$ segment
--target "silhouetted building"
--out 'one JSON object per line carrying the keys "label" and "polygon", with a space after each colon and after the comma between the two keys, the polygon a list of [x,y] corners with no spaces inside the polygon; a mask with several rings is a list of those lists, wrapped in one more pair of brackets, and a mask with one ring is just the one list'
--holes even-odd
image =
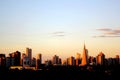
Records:
{"label": "silhouetted building", "polygon": [[81,64],[81,60],[80,55],[78,52],[76,55],[76,66],[79,66]]}
{"label": "silhouetted building", "polygon": [[39,69],[41,64],[42,64],[42,54],[38,54],[36,58],[36,69]]}
{"label": "silhouetted building", "polygon": [[26,57],[30,58],[29,59],[30,66],[31,66],[32,56],[32,49],[28,48],[26,48]]}
{"label": "silhouetted building", "polygon": [[0,67],[5,67],[6,65],[6,59],[5,54],[0,54]]}
{"label": "silhouetted building", "polygon": [[33,57],[31,62],[31,66],[34,67],[36,67],[36,58]]}
{"label": "silhouetted building", "polygon": [[23,60],[25,56],[26,58],[26,54],[24,53],[22,53],[21,61],[21,65],[23,65]]}
{"label": "silhouetted building", "polygon": [[52,64],[55,65],[61,64],[61,59],[58,57],[60,56],[54,55],[52,60]]}
{"label": "silhouetted building", "polygon": [[116,55],[115,60],[116,65],[120,63],[119,55]]}
{"label": "silhouetted building", "polygon": [[64,60],[61,62],[63,63],[61,64],[66,66],[67,65],[67,61],[65,60]]}
{"label": "silhouetted building", "polygon": [[52,65],[52,61],[50,60],[46,60],[45,62],[45,66],[49,66]]}
{"label": "silhouetted building", "polygon": [[108,66],[116,64],[115,63],[115,59],[111,58],[108,58],[107,60],[107,64]]}
{"label": "silhouetted building", "polygon": [[11,65],[11,58],[10,57],[6,57],[6,66],[8,69]]}
{"label": "silhouetted building", "polygon": [[72,55],[71,57],[67,58],[67,65],[74,66],[75,66],[75,59]]}
{"label": "silhouetted building", "polygon": [[84,45],[82,58],[82,61],[81,66],[89,65],[88,64],[88,51],[85,46],[85,43]]}
{"label": "silhouetted building", "polygon": [[23,59],[23,67],[30,67],[30,59],[29,58],[25,56]]}
{"label": "silhouetted building", "polygon": [[96,63],[96,59],[94,57],[90,56],[88,60],[90,65],[95,65]]}
{"label": "silhouetted building", "polygon": [[21,53],[18,51],[8,54],[10,55],[10,62],[11,64],[9,65],[14,66],[19,66],[21,61]]}
{"label": "silhouetted building", "polygon": [[97,65],[104,65],[105,63],[105,56],[101,51],[98,55],[96,61],[97,59]]}

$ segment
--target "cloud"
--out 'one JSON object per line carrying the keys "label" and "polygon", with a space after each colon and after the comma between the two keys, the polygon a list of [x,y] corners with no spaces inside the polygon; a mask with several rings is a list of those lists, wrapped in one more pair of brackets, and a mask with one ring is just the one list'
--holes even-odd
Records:
{"label": "cloud", "polygon": [[56,35],[54,36],[58,36],[61,37],[66,35]]}
{"label": "cloud", "polygon": [[113,29],[107,28],[100,28],[95,30],[104,31],[111,31]]}
{"label": "cloud", "polygon": [[97,37],[120,37],[120,29],[116,29],[108,28],[100,28],[95,30],[101,31],[101,32],[100,36],[92,36],[96,38]]}
{"label": "cloud", "polygon": [[59,31],[57,32],[53,32],[52,35],[55,36],[61,37],[65,36],[65,32]]}
{"label": "cloud", "polygon": [[54,32],[51,34],[64,34],[65,32],[60,31],[58,32]]}
{"label": "cloud", "polygon": [[111,36],[102,35],[98,36],[92,36],[95,38],[100,37],[104,38],[102,37],[114,37],[112,38],[116,37],[120,37],[120,36]]}

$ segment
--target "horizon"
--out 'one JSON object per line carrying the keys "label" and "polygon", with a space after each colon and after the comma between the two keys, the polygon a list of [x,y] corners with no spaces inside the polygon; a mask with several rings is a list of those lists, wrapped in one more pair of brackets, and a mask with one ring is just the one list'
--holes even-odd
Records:
{"label": "horizon", "polygon": [[59,58],[66,59],[64,58],[71,56],[75,56],[77,52],[78,53],[82,54],[84,42],[85,42],[88,53],[91,56],[97,56],[98,53],[102,51],[106,56],[107,57],[115,57],[115,55],[119,55],[120,53],[120,45],[118,44],[120,40],[120,22],[119,24],[120,18],[120,1],[118,0],[96,0],[98,1],[90,0],[83,0],[85,1],[77,0],[62,0],[58,1],[54,0],[47,0],[43,1],[35,0],[36,1],[28,0],[22,0],[18,1],[14,0],[1,0],[0,3],[0,38],[1,36],[0,45],[0,53],[5,53],[6,55],[17,50],[21,52],[21,53],[25,53],[25,48],[27,47],[31,48],[33,51],[32,57],[33,55],[35,58],[38,53],[41,53],[44,59],[46,58],[47,59],[52,58],[52,56],[56,54],[61,57]]}
{"label": "horizon", "polygon": [[[75,58],[76,58],[76,54],[79,53],[80,54],[80,58],[84,57],[83,56],[83,53],[80,53],[78,52],[73,55],[67,56],[66,57],[66,58],[61,58],[61,56],[58,55],[58,54],[49,55],[49,58],[45,58],[47,57],[45,56],[41,53],[37,53],[40,54],[42,54],[42,63],[43,63],[48,60],[52,60],[53,56],[57,55],[58,56],[59,56],[59,58],[63,59],[62,60],[62,61],[67,59],[68,58],[72,56]],[[120,54],[115,54],[114,57],[106,57],[106,54],[103,52],[102,51],[96,54],[95,56],[89,55],[89,50],[86,48],[88,51],[88,59],[90,56],[96,58],[99,54],[100,53],[102,52],[105,56],[106,59],[111,58],[116,58],[116,55],[120,56],[118,55]],[[22,52],[19,50],[15,50],[17,51],[10,52],[6,55],[6,53],[0,53],[1,54],[5,54],[6,56],[7,57],[10,55],[8,54],[18,51],[21,53],[21,55],[21,57],[23,53],[24,54],[26,54],[25,50],[24,52]],[[32,54],[32,58],[36,58],[37,56],[37,54],[35,55]],[[32,48],[26,47],[27,48],[34,50]],[[85,48],[86,46],[84,42]],[[84,49],[84,48],[83,47],[83,49]],[[32,51],[32,53],[33,53],[33,52]]]}

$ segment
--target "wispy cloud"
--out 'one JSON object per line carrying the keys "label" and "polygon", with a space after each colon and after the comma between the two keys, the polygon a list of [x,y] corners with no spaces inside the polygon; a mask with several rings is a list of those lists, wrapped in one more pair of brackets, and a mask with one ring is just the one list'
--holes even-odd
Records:
{"label": "wispy cloud", "polygon": [[92,36],[95,38],[100,37],[104,37],[102,38],[107,37],[114,37],[112,38],[116,37],[120,37],[120,36],[111,36],[101,35],[99,36]]}
{"label": "wispy cloud", "polygon": [[51,34],[64,34],[65,32],[60,31],[58,32],[54,32]]}
{"label": "wispy cloud", "polygon": [[120,37],[120,28],[118,29],[106,28],[102,28],[98,29],[95,30],[101,31],[101,34],[96,36],[92,36],[95,37]]}
{"label": "wispy cloud", "polygon": [[111,31],[113,29],[107,28],[100,28],[95,30],[104,31]]}
{"label": "wispy cloud", "polygon": [[65,32],[59,31],[57,32],[53,32],[52,35],[55,36],[61,37],[65,36]]}

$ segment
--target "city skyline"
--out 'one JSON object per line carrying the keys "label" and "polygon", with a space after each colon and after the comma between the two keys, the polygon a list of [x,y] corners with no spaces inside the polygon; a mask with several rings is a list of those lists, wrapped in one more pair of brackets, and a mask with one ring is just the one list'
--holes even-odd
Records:
{"label": "city skyline", "polygon": [[41,1],[37,0],[33,1],[27,0],[22,0],[18,1],[14,0],[1,0],[0,3],[0,11],[1,9],[0,18],[0,38],[1,36],[0,45],[0,53],[4,53],[7,55],[12,52],[18,50],[23,53],[25,53],[25,48],[29,46],[32,50],[32,54],[34,57],[39,53],[43,54],[43,59],[48,58],[48,59],[52,57],[52,55],[58,54],[60,57],[64,59],[72,55],[74,56],[77,52],[78,53],[82,54],[83,47],[84,41],[86,45],[88,50],[88,54],[92,56],[97,56],[98,53],[102,51],[106,56],[107,57],[115,57],[115,55],[120,54],[120,45],[118,44],[120,39],[120,15],[119,17],[120,11],[120,4],[119,6],[120,1],[118,0],[96,0],[98,1],[90,0],[83,0],[85,1],[77,0],[62,0],[58,1],[54,0],[49,0]]}
{"label": "city skyline", "polygon": [[[43,61],[41,62],[43,63],[48,60],[52,60],[53,55],[54,56],[57,56],[58,55],[58,57],[61,57],[59,58],[63,60],[60,61],[63,61],[70,57],[72,57],[76,59],[83,59],[82,63],[81,61],[81,66],[88,64],[88,58],[93,57],[93,58],[97,58],[99,54],[102,55],[100,54],[104,54],[105,58],[107,59],[112,58],[116,58],[116,56],[120,56],[119,54],[115,54],[114,57],[106,57],[106,54],[105,53],[101,51],[102,52],[96,53],[96,55],[95,56],[91,55],[89,55],[89,51],[86,47],[85,42],[84,44],[82,53],[78,53],[78,52],[73,55],[68,55],[64,58],[60,56],[60,55],[56,54],[48,55],[50,57],[46,58],[48,57],[43,54],[45,53],[41,54],[43,53],[37,53],[37,54],[33,56],[32,49],[33,48],[30,48],[26,47],[25,52],[20,52],[22,51],[18,50],[8,53],[8,55],[6,55],[6,53],[0,53],[1,54],[5,54],[5,56],[8,57],[11,55],[9,54],[14,54],[16,52],[22,53],[21,54],[20,58],[21,56],[22,58],[27,56],[26,60],[27,58],[30,63],[31,61],[31,60],[35,58],[36,59],[41,58],[39,59],[43,59],[39,61]],[[43,55],[42,57],[40,56]]]}

